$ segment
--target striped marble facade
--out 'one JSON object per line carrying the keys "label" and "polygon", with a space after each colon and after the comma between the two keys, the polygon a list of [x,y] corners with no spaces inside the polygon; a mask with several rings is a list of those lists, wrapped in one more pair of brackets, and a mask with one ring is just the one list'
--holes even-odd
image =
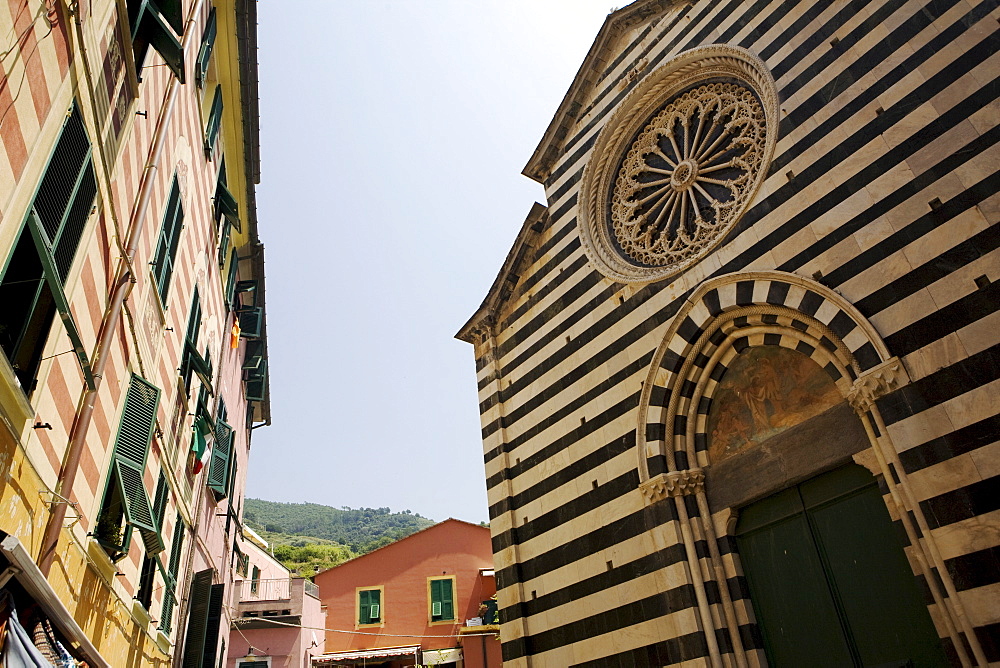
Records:
{"label": "striped marble facade", "polygon": [[[611,14],[525,172],[545,185],[547,205],[532,208],[488,298],[458,336],[474,344],[505,659],[511,666],[758,665],[766,662],[732,533],[738,506],[715,507],[705,425],[715,388],[732,358],[750,346],[781,346],[809,356],[833,379],[868,440],[851,458],[874,472],[893,521],[907,539],[906,556],[925,593],[932,620],[955,666],[1000,663],[1000,244],[1000,83],[1000,2],[873,0],[810,2],[790,0],[640,1]],[[777,142],[766,178],[738,224],[712,253],[682,274],[658,282],[627,284],[608,280],[591,265],[580,239],[581,184],[602,127],[650,73],[691,48],[717,44],[743,47],[761,58],[774,78],[780,105]],[[831,464],[817,455],[815,474]]]}

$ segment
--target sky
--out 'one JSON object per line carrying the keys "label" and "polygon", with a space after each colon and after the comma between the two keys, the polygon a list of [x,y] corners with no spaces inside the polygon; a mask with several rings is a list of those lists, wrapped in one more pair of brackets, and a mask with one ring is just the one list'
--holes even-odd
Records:
{"label": "sky", "polygon": [[246,496],[286,502],[408,510],[436,520],[452,517],[476,523],[488,519],[473,348],[453,337],[483,301],[533,201],[545,201],[542,187],[521,174],[610,10],[606,0],[327,0],[295,3],[258,2],[262,176],[257,191],[260,236],[265,246],[267,316],[272,425],[254,432]]}

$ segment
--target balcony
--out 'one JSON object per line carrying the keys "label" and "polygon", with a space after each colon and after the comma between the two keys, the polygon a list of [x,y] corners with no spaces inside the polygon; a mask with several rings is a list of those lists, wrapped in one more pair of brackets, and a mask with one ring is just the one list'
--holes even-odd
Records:
{"label": "balcony", "polygon": [[304,597],[308,596],[319,601],[318,587],[306,578],[292,577],[291,578],[246,580],[239,583],[238,617],[233,620],[233,625],[241,629],[278,628],[288,624],[299,625],[302,617]]}

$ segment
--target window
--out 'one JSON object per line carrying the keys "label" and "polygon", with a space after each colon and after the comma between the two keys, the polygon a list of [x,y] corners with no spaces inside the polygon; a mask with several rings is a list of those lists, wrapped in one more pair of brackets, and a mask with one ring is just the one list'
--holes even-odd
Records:
{"label": "window", "polygon": [[153,271],[162,305],[166,308],[170,282],[179,243],[184,217],[178,181],[175,176],[168,200],[166,210],[161,228],[153,263]]}
{"label": "window", "polygon": [[208,475],[206,483],[214,493],[217,500],[225,498],[229,492],[228,488],[233,457],[233,428],[226,423],[227,413],[225,403],[220,398],[219,407],[215,422],[215,443],[212,450]]}
{"label": "window", "polygon": [[200,88],[204,86],[206,74],[207,74],[217,32],[216,9],[213,7],[211,11],[204,30],[195,69],[196,85]]}
{"label": "window", "polygon": [[141,70],[150,46],[160,53],[166,63],[177,77],[181,83],[185,83],[183,50],[178,37],[182,35],[184,21],[182,9],[182,0],[128,0],[127,4],[137,75],[141,82]]}
{"label": "window", "polygon": [[203,357],[198,351],[198,341],[202,316],[199,291],[197,286],[193,292],[192,303],[185,338],[181,370],[183,378],[185,393],[189,395],[192,374],[197,374],[202,384],[202,389],[211,388],[211,383],[213,372],[207,347]]}
{"label": "window", "polygon": [[[231,253],[225,290],[225,295],[227,304],[231,309],[235,307],[236,288],[238,275],[239,261],[237,250],[234,248]],[[222,266],[222,261],[219,265]]]}
{"label": "window", "polygon": [[204,666],[214,666],[218,651],[222,607],[225,584],[212,584],[215,569],[207,569],[194,574],[190,590],[188,625],[181,667],[186,668],[200,668]]}
{"label": "window", "polygon": [[234,549],[235,569],[238,574],[247,578],[249,566],[249,556],[241,551],[238,546],[234,543]]}
{"label": "window", "polygon": [[255,564],[252,569],[251,584],[251,595],[257,595],[259,590],[260,570]]}
{"label": "window", "polygon": [[132,527],[139,530],[148,554],[156,554],[164,549],[159,527],[149,497],[143,485],[143,475],[154,425],[160,390],[133,374],[125,399],[125,404],[113,452],[112,467],[95,530],[95,537],[115,561],[127,553]]}
{"label": "window", "polygon": [[366,588],[357,590],[358,612],[357,618],[359,625],[366,625],[379,624],[383,622],[382,609],[382,595],[383,587],[377,588]]}
{"label": "window", "polygon": [[[149,610],[152,602],[152,595],[154,587],[155,574],[157,567],[157,561],[155,556],[147,555],[143,562],[138,591],[135,598],[142,604],[145,609]],[[163,518],[168,498],[169,489],[164,474],[160,471],[152,506],[154,519],[158,530],[162,536]]]}
{"label": "window", "polygon": [[221,128],[223,105],[222,89],[221,84],[216,84],[206,126],[204,146],[206,154],[211,154],[215,147]]}
{"label": "window", "polygon": [[167,634],[171,632],[173,610],[176,603],[176,579],[179,569],[185,530],[185,526],[181,517],[178,512],[171,545],[165,589],[161,611],[160,630]]}
{"label": "window", "polygon": [[428,580],[430,611],[430,622],[454,621],[454,585],[455,577],[433,578]]}
{"label": "window", "polygon": [[90,144],[78,109],[74,105],[70,111],[12,252],[5,263],[0,259],[0,344],[26,394],[32,391],[49,330],[57,311],[61,317],[84,372],[88,386],[93,387],[93,378],[84,345],[75,324],[63,287],[72,265],[97,192]]}

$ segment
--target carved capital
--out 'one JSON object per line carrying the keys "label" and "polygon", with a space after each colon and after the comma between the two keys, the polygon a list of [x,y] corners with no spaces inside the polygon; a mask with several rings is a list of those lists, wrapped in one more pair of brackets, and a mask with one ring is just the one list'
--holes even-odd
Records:
{"label": "carved capital", "polygon": [[910,382],[907,373],[899,358],[894,357],[860,375],[853,384],[847,396],[848,401],[857,414],[862,415],[872,409],[876,400]]}
{"label": "carved capital", "polygon": [[666,498],[694,494],[703,490],[705,477],[703,469],[690,469],[686,470],[662,473],[641,484],[640,489],[647,504],[650,505]]}

